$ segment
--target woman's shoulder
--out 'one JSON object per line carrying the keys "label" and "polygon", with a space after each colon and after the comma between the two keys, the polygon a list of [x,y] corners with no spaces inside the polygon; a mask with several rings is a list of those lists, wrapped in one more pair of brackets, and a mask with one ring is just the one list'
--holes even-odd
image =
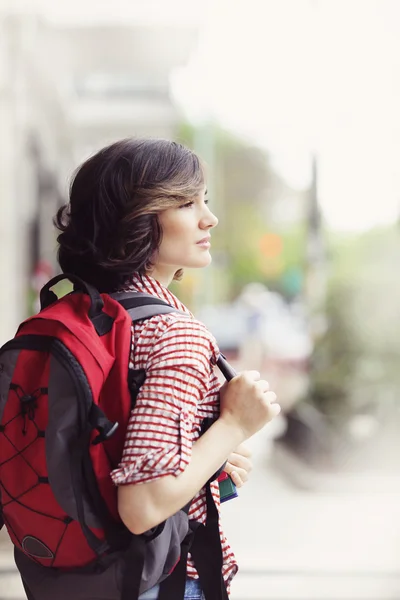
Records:
{"label": "woman's shoulder", "polygon": [[146,320],[143,324],[142,335],[151,335],[154,345],[180,339],[178,343],[187,345],[194,344],[202,344],[211,353],[211,357],[216,360],[219,354],[218,346],[214,336],[208,329],[205,324],[197,319],[192,315],[178,311],[169,313],[156,315]]}

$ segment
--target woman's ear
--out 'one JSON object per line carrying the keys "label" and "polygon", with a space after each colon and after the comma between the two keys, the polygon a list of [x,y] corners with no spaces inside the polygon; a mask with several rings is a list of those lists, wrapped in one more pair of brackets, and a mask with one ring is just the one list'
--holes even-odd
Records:
{"label": "woman's ear", "polygon": [[176,271],[173,278],[174,281],[180,281],[182,279],[184,272],[184,270],[182,269],[180,269]]}

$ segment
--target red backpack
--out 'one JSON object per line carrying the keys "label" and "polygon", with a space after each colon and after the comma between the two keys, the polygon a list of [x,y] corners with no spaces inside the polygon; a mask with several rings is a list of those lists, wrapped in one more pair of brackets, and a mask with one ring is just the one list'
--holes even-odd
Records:
{"label": "red backpack", "polygon": [[[15,548],[39,565],[63,571],[84,570],[91,572],[107,568],[112,561],[122,559],[125,565],[120,598],[134,600],[146,590],[163,581],[161,598],[183,598],[187,554],[190,548],[207,599],[227,599],[221,573],[222,557],[218,529],[218,514],[207,484],[207,526],[188,521],[189,505],[146,534],[135,536],[126,529],[119,517],[117,507],[117,490],[110,477],[111,470],[117,467],[121,459],[127,424],[137,394],[145,378],[145,372],[128,370],[132,321],[177,310],[157,298],[141,293],[100,294],[97,290],[74,276],[61,275],[48,282],[40,293],[41,311],[21,324],[14,339],[6,343],[0,350],[0,520],[5,524]],[[75,284],[75,291],[59,300],[50,288],[66,277]],[[229,380],[235,374],[221,356],[217,364]]]}

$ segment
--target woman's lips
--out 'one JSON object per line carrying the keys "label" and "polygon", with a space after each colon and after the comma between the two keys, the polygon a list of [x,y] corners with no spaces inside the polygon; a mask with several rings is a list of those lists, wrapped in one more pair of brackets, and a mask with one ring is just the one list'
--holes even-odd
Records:
{"label": "woman's lips", "polygon": [[210,241],[210,237],[205,237],[207,238],[204,238],[198,242],[197,241],[197,245],[198,245],[204,248],[208,248],[211,246]]}

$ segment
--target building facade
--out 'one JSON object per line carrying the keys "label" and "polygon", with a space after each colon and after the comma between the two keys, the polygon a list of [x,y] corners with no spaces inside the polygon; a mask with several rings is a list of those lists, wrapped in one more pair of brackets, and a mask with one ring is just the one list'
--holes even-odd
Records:
{"label": "building facade", "polygon": [[156,14],[152,15],[150,2],[147,11],[128,21],[80,22],[78,17],[65,21],[48,19],[44,8],[39,5],[36,10],[15,10],[5,3],[0,5],[0,129],[2,133],[0,152],[0,279],[3,292],[0,296],[0,344],[13,335],[17,324],[33,310],[32,300],[41,284],[57,270],[55,258],[56,240],[52,218],[58,207],[67,200],[69,179],[76,166],[89,155],[105,144],[120,138],[135,136],[173,137],[180,120],[180,113],[172,97],[170,83],[174,70],[185,65],[197,41],[198,27],[195,23],[180,19],[179,23],[165,25]]}

